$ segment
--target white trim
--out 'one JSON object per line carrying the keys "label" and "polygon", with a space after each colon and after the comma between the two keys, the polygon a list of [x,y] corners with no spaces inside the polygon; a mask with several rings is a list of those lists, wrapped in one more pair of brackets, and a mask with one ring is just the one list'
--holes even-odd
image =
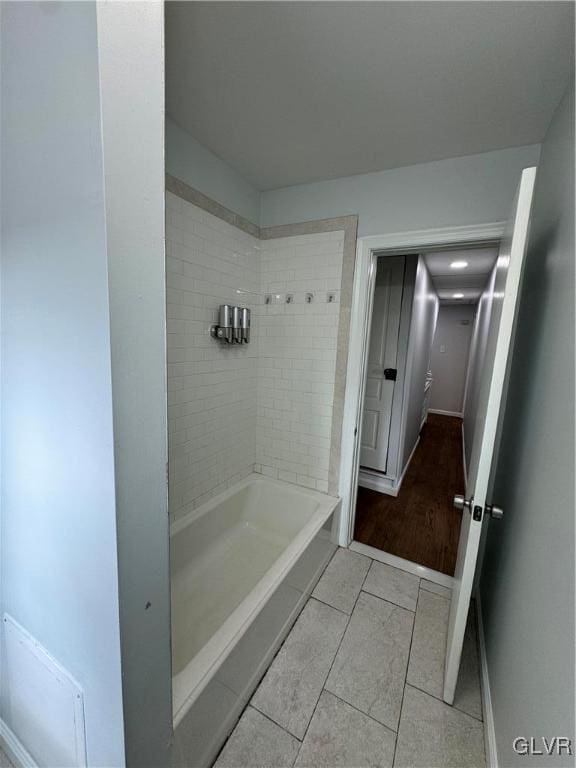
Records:
{"label": "white trim", "polygon": [[374,280],[373,269],[373,255],[375,251],[390,250],[418,253],[424,247],[429,249],[467,244],[471,245],[501,240],[505,225],[501,222],[415,231],[358,238],[351,313],[350,333],[342,434],[339,494],[342,499],[342,510],[340,522],[339,545],[347,547],[353,536],[356,490],[358,478],[360,419],[363,397],[362,382],[365,374],[366,340],[372,294],[369,289]]}
{"label": "white trim", "polygon": [[389,439],[389,447],[388,454],[390,466],[394,468],[393,476],[397,478],[402,474],[400,465],[405,439],[405,425],[409,368],[408,351],[411,327],[417,259],[405,258],[405,264],[400,324],[398,341],[397,378],[393,397]]}
{"label": "white trim", "polygon": [[481,685],[485,748],[487,768],[498,768],[498,758],[494,715],[492,703],[486,650],[483,619],[479,589],[475,594],[478,639],[481,673]]}
{"label": "white trim", "polygon": [[367,353],[368,339],[375,278],[375,262],[371,252],[363,247],[362,241],[358,239],[354,277],[349,340],[358,340],[355,344],[349,345],[342,432],[339,495],[342,499],[342,512],[340,516],[339,546],[347,547],[353,537],[355,501],[358,481],[364,387],[366,372],[365,360]]}
{"label": "white trim", "polygon": [[386,477],[375,471],[363,468],[360,468],[358,475],[358,485],[381,493],[395,497],[398,495],[399,489],[396,484],[396,480],[393,478]]}
{"label": "white trim", "polygon": [[413,562],[396,556],[373,547],[353,540],[349,546],[350,550],[367,556],[373,559],[413,574],[427,580],[451,589],[453,588],[453,577],[448,575]]}
{"label": "white trim", "polygon": [[399,479],[386,477],[375,471],[368,468],[360,468],[359,473],[358,485],[392,496],[397,497],[400,491],[403,481],[420,441],[419,435]]}
{"label": "white trim", "polygon": [[400,477],[398,481],[397,488],[399,492],[411,462],[418,446],[420,441],[420,434],[418,437],[410,454]]}
{"label": "white trim", "polygon": [[454,417],[463,418],[463,413],[445,410],[429,408],[428,413],[443,415]]}
{"label": "white trim", "polygon": [[502,237],[507,222],[494,222],[484,224],[409,231],[371,236],[362,238],[362,242],[371,250],[390,249],[403,249],[407,251],[411,250],[416,252],[424,247],[440,247],[466,244],[474,245],[479,242],[492,241],[499,241]]}
{"label": "white trim", "polygon": [[465,440],[465,436],[464,421],[461,425],[462,449],[462,457],[464,477],[464,492],[466,492],[467,482],[467,470],[466,459]]}
{"label": "white trim", "polygon": [[21,742],[7,724],[0,717],[0,747],[5,751],[9,758],[16,768],[37,768],[37,764]]}

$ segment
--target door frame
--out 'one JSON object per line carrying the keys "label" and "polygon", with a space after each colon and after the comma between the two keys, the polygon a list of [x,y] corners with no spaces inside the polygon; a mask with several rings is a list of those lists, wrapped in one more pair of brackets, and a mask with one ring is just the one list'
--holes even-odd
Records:
{"label": "door frame", "polygon": [[343,420],[342,428],[339,494],[342,500],[339,527],[339,546],[348,547],[353,540],[355,517],[355,494],[358,483],[362,418],[369,338],[373,299],[376,258],[387,255],[417,255],[423,251],[479,246],[498,245],[504,232],[505,222],[500,221],[485,224],[421,230],[358,238],[354,276]]}

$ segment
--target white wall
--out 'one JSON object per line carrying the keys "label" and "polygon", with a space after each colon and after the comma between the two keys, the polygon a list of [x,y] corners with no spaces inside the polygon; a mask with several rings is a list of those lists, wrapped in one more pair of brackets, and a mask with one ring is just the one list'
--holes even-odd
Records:
{"label": "white wall", "polygon": [[430,364],[434,379],[430,400],[430,408],[460,415],[462,411],[470,344],[477,306],[473,305],[458,306],[440,304],[437,323],[433,342]]}
{"label": "white wall", "polygon": [[[172,194],[167,191],[167,320],[170,514],[173,519],[180,517],[252,472],[256,457],[257,356],[259,323],[252,317],[253,331],[250,345],[228,345],[213,339],[209,334],[210,325],[218,321],[218,306],[223,303],[242,304],[254,312],[260,301],[260,256],[259,241],[250,235]],[[248,292],[242,295],[236,293],[239,288]]]}
{"label": "white wall", "polygon": [[470,156],[453,158],[419,165],[260,192],[253,187],[237,172],[203,146],[167,116],[166,121],[166,171],[262,227],[328,218],[349,214],[359,214],[359,236],[432,228],[502,221],[506,218],[522,168],[537,164],[540,145],[517,147]]}
{"label": "white wall", "polygon": [[[1,246],[2,538],[1,566],[2,610],[11,613],[77,680],[84,690],[88,765],[123,766],[124,750],[121,671],[109,311],[96,11],[94,2],[52,4],[15,2],[1,4],[2,129],[1,133],[2,241]],[[3,697],[0,714],[10,722],[9,702]],[[41,764],[44,755],[33,755]]]}
{"label": "white wall", "polygon": [[478,417],[477,413],[479,396],[491,318],[496,271],[496,264],[490,275],[485,288],[478,302],[470,346],[467,381],[464,402],[463,434],[466,469],[466,477],[468,475],[472,453],[474,433],[477,427]]}
{"label": "white wall", "polygon": [[[274,239],[262,242],[262,265],[261,290],[263,295],[280,296],[277,303],[261,306],[256,322],[259,341],[258,392],[257,471],[284,480],[327,492],[333,408],[344,237],[344,231],[331,232]],[[313,303],[305,303],[306,292],[313,292]],[[327,303],[327,294],[334,291],[336,301]],[[286,305],[286,294],[293,294],[294,303]]]}
{"label": "white wall", "polygon": [[167,453],[165,314],[164,211],[164,151],[163,3],[159,0],[143,3],[97,3],[104,164],[114,431],[123,691],[126,755],[127,764],[141,767],[167,765],[171,732],[170,597],[166,469]]}
{"label": "white wall", "polygon": [[481,588],[487,656],[499,760],[501,766],[536,764],[573,766],[573,756],[530,759],[516,754],[511,745],[517,735],[574,737],[574,462],[574,202],[574,87],[573,82],[557,111],[544,142],[537,180],[532,220],[500,454],[493,499],[504,508],[504,519],[489,525]]}
{"label": "white wall", "polygon": [[[342,231],[259,240],[167,191],[167,319],[170,517],[176,520],[254,471],[326,492],[328,481],[344,238]],[[221,303],[241,304],[252,309],[251,344],[226,346],[208,335]],[[305,294],[313,291],[314,302],[305,303]],[[264,305],[264,295],[273,295],[273,304]],[[285,304],[286,294],[293,295],[293,304]],[[332,291],[335,301],[328,304],[327,293]]]}
{"label": "white wall", "polygon": [[359,236],[502,221],[507,218],[521,170],[538,162],[539,144],[526,147],[519,147],[357,176],[263,192],[262,196],[260,224],[266,226],[325,218],[348,214],[359,214]]}
{"label": "white wall", "polygon": [[185,182],[195,189],[258,225],[260,218],[260,192],[253,187],[236,171],[202,145],[168,116],[166,116],[166,172]]}
{"label": "white wall", "polygon": [[439,301],[423,257],[418,257],[411,317],[404,389],[403,416],[403,435],[399,476],[401,475],[417,442],[420,431],[426,374],[429,369],[432,344],[437,320]]}

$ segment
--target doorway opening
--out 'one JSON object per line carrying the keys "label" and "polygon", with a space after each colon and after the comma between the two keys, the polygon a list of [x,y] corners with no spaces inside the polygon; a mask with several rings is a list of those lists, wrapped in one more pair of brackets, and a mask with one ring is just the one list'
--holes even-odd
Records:
{"label": "doorway opening", "polygon": [[352,548],[447,585],[455,573],[462,514],[453,504],[455,495],[464,493],[477,405],[479,380],[485,348],[488,304],[498,252],[498,240],[463,246],[439,246],[419,249],[417,253],[374,251],[366,326],[365,354],[362,365],[362,396],[357,474],[353,493]]}

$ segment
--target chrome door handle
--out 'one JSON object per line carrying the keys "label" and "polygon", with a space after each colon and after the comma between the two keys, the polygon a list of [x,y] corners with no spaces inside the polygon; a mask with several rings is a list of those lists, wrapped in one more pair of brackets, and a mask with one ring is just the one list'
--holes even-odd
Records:
{"label": "chrome door handle", "polygon": [[488,514],[494,519],[502,519],[504,515],[504,512],[502,508],[496,505],[491,505],[485,504],[485,510],[486,514]]}
{"label": "chrome door handle", "polygon": [[473,503],[473,498],[466,499],[464,495],[456,494],[454,497],[453,504],[455,508],[463,511],[465,509],[471,512]]}

